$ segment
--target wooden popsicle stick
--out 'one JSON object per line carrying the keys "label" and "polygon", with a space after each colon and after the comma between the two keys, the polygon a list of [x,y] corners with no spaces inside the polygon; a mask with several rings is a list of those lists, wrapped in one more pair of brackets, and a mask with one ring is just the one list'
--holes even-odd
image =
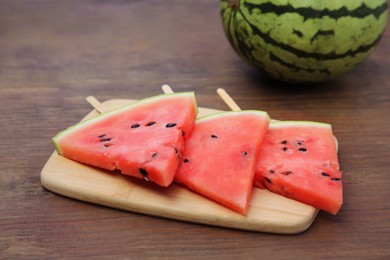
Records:
{"label": "wooden popsicle stick", "polygon": [[165,83],[162,87],[163,92],[166,94],[173,94],[174,92],[170,86],[166,84]]}
{"label": "wooden popsicle stick", "polygon": [[[240,108],[230,96],[223,88],[219,88],[218,90],[217,88],[217,92],[222,99],[229,107],[232,111],[243,111]],[[272,119],[271,118],[271,122],[275,122],[280,120]]]}
{"label": "wooden popsicle stick", "polygon": [[86,99],[86,100],[97,112],[101,114],[102,113],[106,112],[106,108],[93,96],[88,96]]}
{"label": "wooden popsicle stick", "polygon": [[232,111],[241,111],[241,109],[237,104],[223,88],[218,88],[217,91],[217,93],[228,106]]}

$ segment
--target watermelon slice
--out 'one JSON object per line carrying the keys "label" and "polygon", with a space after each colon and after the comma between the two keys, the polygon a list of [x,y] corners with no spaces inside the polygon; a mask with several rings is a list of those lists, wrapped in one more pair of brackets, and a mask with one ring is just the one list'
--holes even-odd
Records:
{"label": "watermelon slice", "polygon": [[323,123],[296,121],[278,121],[270,124],[269,130],[260,149],[254,182],[254,186],[261,188],[266,188],[273,192],[304,203],[336,215],[342,204],[342,187],[341,174],[337,154],[337,144],[330,125]]}
{"label": "watermelon slice", "polygon": [[267,131],[270,119],[267,113],[258,111],[244,111],[240,112],[226,112],[214,114],[197,120],[194,127],[191,138],[186,141],[186,146],[184,150],[181,163],[175,177],[175,181],[183,184],[190,189],[234,210],[242,214],[246,214],[249,204],[249,200],[253,186],[253,182],[255,166],[255,161],[259,147]]}
{"label": "watermelon slice", "polygon": [[63,156],[76,161],[110,170],[118,169],[124,174],[152,181],[161,186],[167,186],[171,184],[180,161],[180,155],[183,149],[184,139],[190,135],[197,115],[197,107],[194,93],[189,91],[184,93],[166,94],[148,98],[111,112],[105,113],[86,121],[81,122],[59,133],[52,139],[58,153]]}

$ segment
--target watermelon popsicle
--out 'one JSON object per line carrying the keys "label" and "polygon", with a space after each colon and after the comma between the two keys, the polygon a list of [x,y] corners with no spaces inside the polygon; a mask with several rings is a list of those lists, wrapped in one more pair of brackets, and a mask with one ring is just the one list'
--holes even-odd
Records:
{"label": "watermelon popsicle", "polygon": [[331,125],[324,123],[301,121],[276,121],[271,123],[268,132],[262,145],[261,145],[256,168],[256,172],[254,182],[254,186],[261,188],[266,188],[273,192],[292,199],[302,202],[335,215],[340,209],[343,202],[341,173],[337,153],[337,144],[333,134]]}
{"label": "watermelon popsicle", "polygon": [[[260,148],[257,160],[253,185],[262,189],[266,188],[272,192],[303,203],[325,211],[335,215],[341,208],[343,201],[341,172],[337,154],[337,141],[333,134],[332,128],[330,124],[316,122],[302,121],[284,121],[272,120],[267,133]],[[216,91],[231,109],[236,111],[240,109],[229,95],[222,88]]]}
{"label": "watermelon popsicle", "polygon": [[[337,153],[337,141],[333,134],[332,128],[330,124],[316,122],[302,121],[284,121],[272,120],[267,133],[261,145],[257,160],[254,182],[254,186],[262,189],[266,188],[272,192],[304,203],[333,214],[337,214],[343,203],[342,192],[342,183],[341,174]],[[222,89],[218,89],[217,92],[229,107],[233,110],[238,110],[239,108],[227,93]]]}
{"label": "watermelon popsicle", "polygon": [[248,212],[250,198],[252,191],[255,165],[258,152],[261,143],[267,131],[269,125],[270,119],[265,111],[236,111],[216,113],[199,119],[195,122],[194,128],[191,137],[186,140],[185,147],[182,156],[182,160],[175,177],[175,181],[182,184],[192,190],[229,208],[244,215]]}
{"label": "watermelon popsicle", "polygon": [[52,139],[58,154],[73,160],[90,165],[110,170],[118,169],[124,174],[154,182],[159,185],[165,187],[171,185],[179,163],[180,154],[183,149],[184,141],[190,134],[197,115],[197,106],[194,92],[182,92],[184,93],[167,94],[147,98],[121,108],[101,114],[91,119],[79,123],[59,133]]}

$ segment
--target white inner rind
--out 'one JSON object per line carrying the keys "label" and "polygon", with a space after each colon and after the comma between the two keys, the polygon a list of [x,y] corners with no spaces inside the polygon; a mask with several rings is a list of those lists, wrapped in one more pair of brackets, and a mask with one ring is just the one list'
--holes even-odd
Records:
{"label": "white inner rind", "polygon": [[327,123],[310,121],[281,121],[273,120],[270,125],[270,128],[274,128],[290,126],[307,126],[320,127],[331,128],[331,125]]}
{"label": "white inner rind", "polygon": [[263,117],[265,117],[269,120],[267,121],[271,121],[271,119],[267,112],[263,111],[255,110],[244,110],[240,111],[225,111],[211,114],[197,119],[197,121],[200,121],[211,120],[215,117],[220,117],[234,115],[234,114],[238,116],[244,114],[242,113],[248,114],[252,114],[257,115]]}

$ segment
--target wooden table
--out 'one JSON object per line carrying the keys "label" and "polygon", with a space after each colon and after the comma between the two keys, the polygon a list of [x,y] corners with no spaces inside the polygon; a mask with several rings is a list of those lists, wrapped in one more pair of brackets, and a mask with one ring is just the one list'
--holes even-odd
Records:
{"label": "wooden table", "polygon": [[[313,86],[299,87],[268,80],[262,74],[243,63],[233,51],[223,34],[217,1],[96,1],[36,1],[0,1],[0,148],[0,259],[88,258],[127,259],[160,258],[173,259],[216,259],[339,258],[384,259],[390,257],[390,76],[390,31],[388,30],[373,55],[352,72],[331,82]],[[57,132],[75,123],[92,109],[85,101],[85,97],[92,94],[100,100],[119,98],[137,99],[161,93],[160,85],[168,83],[177,91],[195,90],[201,106],[219,109],[228,109],[214,91],[219,87],[225,88],[243,109],[260,109],[268,111],[273,118],[282,119],[323,121],[332,124],[340,145],[340,160],[344,176],[344,206],[336,217],[321,211],[312,225],[306,232],[296,235],[279,235],[242,231],[188,223],[148,216],[94,205],[66,198],[45,190],[40,184],[40,172],[54,149],[51,139]]]}

